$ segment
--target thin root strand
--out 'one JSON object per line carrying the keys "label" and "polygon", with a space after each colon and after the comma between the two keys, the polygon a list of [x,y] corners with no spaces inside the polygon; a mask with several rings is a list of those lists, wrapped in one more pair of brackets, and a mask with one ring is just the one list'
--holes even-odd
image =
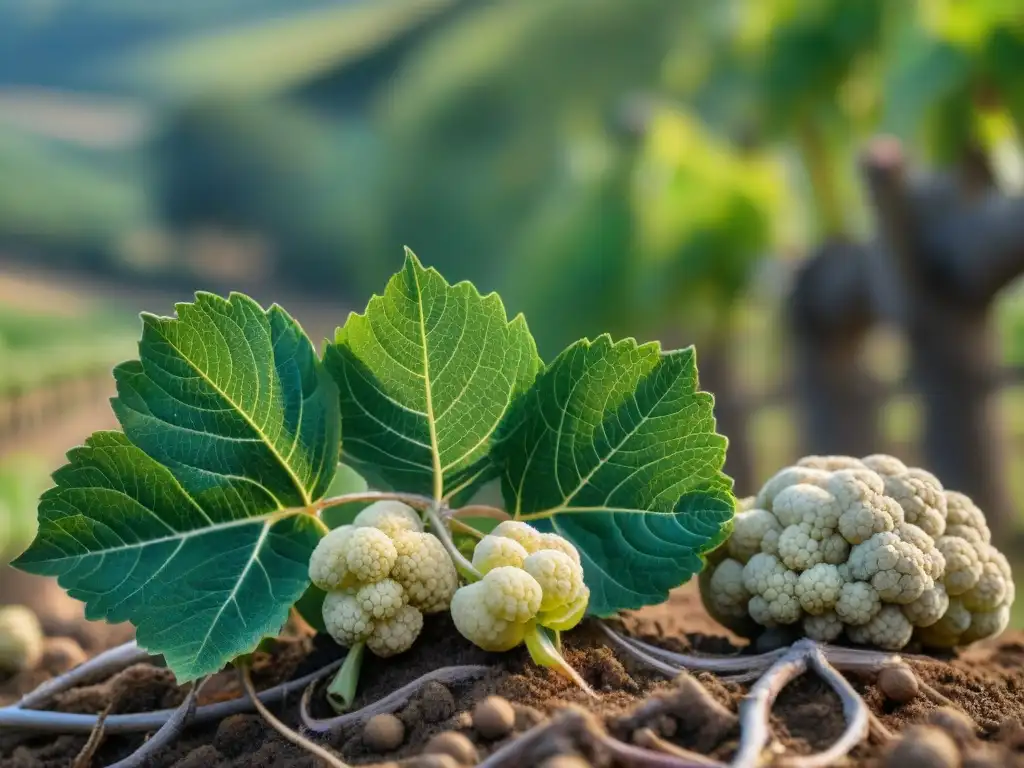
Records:
{"label": "thin root strand", "polygon": [[247,695],[258,712],[269,725],[288,741],[320,759],[323,763],[331,768],[350,768],[345,763],[325,748],[307,738],[289,727],[273,715],[260,699],[253,684],[248,664],[241,664],[238,669],[239,676]]}
{"label": "thin root strand", "polygon": [[[0,709],[0,728],[18,729],[23,731],[89,734],[98,722],[98,716],[26,709],[13,706]],[[104,727],[108,734],[137,733],[157,730],[175,715],[176,708],[151,712],[108,716]],[[340,659],[323,668],[303,677],[259,692],[259,699],[266,704],[274,704],[338,669],[342,663]],[[253,705],[247,696],[198,707],[192,721],[197,724],[217,721],[231,715],[252,711]]]}
{"label": "thin root strand", "polygon": [[317,719],[310,714],[310,706],[315,680],[306,687],[300,705],[300,714],[304,727],[311,732],[318,733],[338,732],[348,727],[360,724],[378,714],[391,713],[403,706],[427,683],[434,681],[446,684],[451,684],[485,676],[492,669],[488,666],[476,665],[462,665],[442,668],[423,675],[385,697],[356,711],[327,719]]}
{"label": "thin root strand", "polygon": [[148,763],[150,759],[171,745],[183,732],[195,715],[198,696],[202,688],[210,678],[205,678],[193,686],[183,702],[167,721],[131,755],[113,764],[107,768],[141,768]]}

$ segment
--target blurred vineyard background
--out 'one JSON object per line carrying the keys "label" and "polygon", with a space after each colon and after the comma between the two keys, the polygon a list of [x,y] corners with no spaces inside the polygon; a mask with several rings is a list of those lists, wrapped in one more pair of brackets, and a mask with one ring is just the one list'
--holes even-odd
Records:
{"label": "blurred vineyard background", "polygon": [[316,340],[328,335],[400,265],[404,244],[447,276],[500,292],[511,312],[524,311],[547,359],[574,338],[608,331],[677,346],[696,343],[704,386],[716,393],[718,422],[731,441],[729,468],[740,494],[752,493],[773,470],[805,453],[891,451],[977,498],[1024,574],[1024,293],[1017,278],[1024,268],[1024,6],[1016,0],[348,0],[0,0],[0,557],[12,556],[30,537],[35,498],[67,448],[112,422],[107,404],[110,365],[131,355],[141,310],[167,314],[195,290],[240,291],[287,306]]}

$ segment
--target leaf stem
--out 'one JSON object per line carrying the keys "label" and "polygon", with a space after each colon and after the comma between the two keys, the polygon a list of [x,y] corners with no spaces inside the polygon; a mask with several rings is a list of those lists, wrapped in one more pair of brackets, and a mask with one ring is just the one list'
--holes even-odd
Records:
{"label": "leaf stem", "polygon": [[573,682],[578,686],[589,696],[596,699],[598,697],[582,677],[564,658],[554,644],[544,628],[535,625],[532,631],[528,632],[525,638],[525,643],[531,657],[536,664],[552,669]]}
{"label": "leaf stem", "polygon": [[498,508],[485,505],[470,505],[453,510],[445,510],[444,515],[445,519],[484,518],[492,519],[500,521],[513,520],[512,516],[503,510]]}
{"label": "leaf stem", "polygon": [[435,534],[440,540],[459,571],[467,577],[477,581],[483,578],[481,574],[463,554],[459,551],[452,538],[449,529],[442,519],[436,506],[432,504],[426,510],[426,517]]}
{"label": "leaf stem", "polygon": [[350,710],[356,696],[363,658],[365,650],[365,643],[359,641],[349,649],[342,666],[330,684],[326,692],[326,697],[333,710],[338,714],[342,714]]}
{"label": "leaf stem", "polygon": [[317,513],[328,508],[349,503],[362,502],[371,502],[385,500],[399,501],[421,511],[427,510],[436,503],[432,498],[418,494],[384,491],[365,491],[346,494],[322,499],[311,505],[310,509]]}
{"label": "leaf stem", "polygon": [[256,693],[251,677],[250,670],[248,664],[242,664],[238,668],[240,679],[249,698],[261,716],[265,719],[267,723],[291,743],[307,751],[318,758],[332,768],[348,768],[350,767],[324,748],[295,731],[276,718],[260,700]]}
{"label": "leaf stem", "polygon": [[477,539],[482,539],[485,535],[484,533],[469,525],[453,518],[449,518],[447,522],[452,530],[471,536]]}

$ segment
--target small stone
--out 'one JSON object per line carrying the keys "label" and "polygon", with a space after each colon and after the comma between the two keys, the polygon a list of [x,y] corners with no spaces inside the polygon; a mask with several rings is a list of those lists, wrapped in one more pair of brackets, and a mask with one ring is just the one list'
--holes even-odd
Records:
{"label": "small stone", "polygon": [[218,726],[213,739],[213,745],[223,755],[233,758],[238,757],[245,753],[250,752],[264,742],[266,725],[259,715],[235,714],[224,718]]}
{"label": "small stone", "polygon": [[947,706],[937,708],[929,713],[926,719],[927,723],[934,726],[950,736],[962,748],[976,740],[976,725],[969,716],[957,709]]}
{"label": "small stone", "polygon": [[183,758],[179,762],[175,763],[175,768],[208,768],[211,766],[221,764],[223,756],[218,750],[211,745],[207,744],[199,747],[189,753]]}
{"label": "small stone", "polygon": [[547,759],[541,763],[540,768],[592,768],[591,763],[577,755],[557,755]]}
{"label": "small stone", "polygon": [[423,754],[440,754],[449,755],[462,765],[472,766],[476,764],[479,758],[478,750],[471,740],[463,734],[455,731],[444,731],[434,736],[428,741],[423,750]]}
{"label": "small stone", "polygon": [[1004,747],[988,744],[983,744],[966,752],[962,759],[961,768],[1004,768],[1009,765],[1013,765],[1013,752]]}
{"label": "small stone", "polygon": [[88,657],[77,641],[69,637],[54,637],[45,639],[41,665],[42,669],[54,676],[61,675],[86,661]]}
{"label": "small stone", "polygon": [[918,766],[930,768],[957,768],[960,763],[960,756],[956,744],[950,736],[937,728],[928,726],[914,726],[906,730],[885,756],[882,764],[884,768],[909,768],[909,766]]}
{"label": "small stone", "polygon": [[473,724],[478,733],[486,739],[499,739],[509,734],[515,726],[515,711],[507,700],[498,696],[489,696],[476,704],[473,710]]}
{"label": "small stone", "polygon": [[878,684],[881,690],[889,700],[901,704],[909,702],[918,696],[920,689],[919,681],[915,673],[908,668],[901,666],[884,668],[878,675]]}
{"label": "small stone", "polygon": [[401,746],[405,736],[405,727],[401,720],[390,714],[379,714],[369,719],[364,727],[362,741],[367,748],[380,752],[390,752]]}
{"label": "small stone", "polygon": [[442,684],[432,680],[423,686],[419,699],[423,719],[429,723],[438,723],[448,719],[455,713],[456,705],[454,698],[449,689]]}
{"label": "small stone", "polygon": [[423,754],[403,762],[404,768],[462,768],[462,764],[450,755],[446,754]]}
{"label": "small stone", "polygon": [[541,711],[527,705],[512,704],[515,714],[514,730],[519,731],[525,731],[547,720],[547,716]]}
{"label": "small stone", "polygon": [[756,653],[768,653],[792,645],[798,635],[797,631],[791,626],[784,626],[765,629],[756,639],[754,643]]}

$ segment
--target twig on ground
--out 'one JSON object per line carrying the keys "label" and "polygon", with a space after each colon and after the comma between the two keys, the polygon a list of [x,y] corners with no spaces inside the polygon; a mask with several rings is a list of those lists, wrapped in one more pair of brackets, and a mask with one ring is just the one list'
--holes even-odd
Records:
{"label": "twig on ground", "polygon": [[266,722],[289,742],[305,750],[319,759],[330,768],[350,768],[345,763],[325,748],[292,729],[275,717],[260,700],[252,681],[249,665],[243,662],[238,668],[239,676],[245,691],[249,699]]}
{"label": "twig on ground", "polygon": [[675,653],[618,633],[604,622],[598,622],[598,626],[608,637],[621,646],[625,646],[639,658],[638,652],[647,656],[651,656],[675,666],[672,674],[676,674],[683,669],[724,673],[745,673],[769,668],[774,662],[786,653],[786,648],[754,656],[708,657]]}
{"label": "twig on ground", "polygon": [[808,660],[806,652],[794,647],[775,662],[750,690],[739,705],[740,726],[741,734],[739,746],[732,764],[736,768],[753,768],[761,763],[763,752],[770,740],[769,714],[774,701],[783,688],[807,670]]}
{"label": "twig on ground", "polygon": [[839,671],[829,663],[821,649],[813,645],[808,645],[808,661],[814,670],[836,693],[840,697],[847,726],[842,735],[827,749],[819,753],[807,756],[790,758],[782,763],[797,768],[826,768],[836,763],[867,738],[870,726],[870,711],[862,698]]}
{"label": "twig on ground", "polygon": [[133,753],[127,757],[107,767],[110,768],[141,768],[153,757],[159,752],[166,748],[181,735],[195,715],[198,696],[202,688],[210,678],[206,677],[193,686],[183,702],[163,725]]}
{"label": "twig on ground", "polygon": [[[848,753],[872,733],[882,742],[893,736],[872,714],[863,700],[838,670],[875,673],[890,666],[910,667],[900,655],[882,652],[819,644],[805,637],[787,648],[761,655],[713,660],[673,653],[622,635],[600,622],[605,634],[622,649],[638,660],[665,674],[676,674],[690,667],[715,671],[741,672],[745,669],[761,675],[740,706],[740,744],[732,764],[736,768],[753,768],[761,763],[763,752],[770,742],[769,716],[774,701],[785,686],[811,668],[834,690],[841,700],[847,726],[840,738],[828,749],[816,754],[784,759],[780,763],[795,768],[818,768],[832,764]],[[950,700],[922,681],[921,688],[934,700],[944,704]]]}
{"label": "twig on ground", "polygon": [[428,682],[434,681],[446,684],[451,684],[484,676],[492,669],[488,666],[474,665],[466,665],[441,668],[420,677],[379,700],[353,712],[327,719],[317,719],[311,715],[309,707],[314,687],[312,683],[305,690],[300,705],[300,714],[304,727],[314,733],[336,732],[347,727],[363,723],[375,715],[394,712],[405,704]]}
{"label": "twig on ground", "polygon": [[[99,719],[95,716],[26,709],[14,706],[0,709],[0,727],[40,732],[90,733]],[[109,716],[106,721],[106,733],[132,733],[158,730],[174,716],[176,709],[166,709],[152,712]],[[259,692],[259,699],[266,704],[274,704],[337,670],[343,662],[339,659],[323,668],[300,678]],[[216,721],[231,715],[252,711],[253,705],[247,696],[198,707],[192,722],[198,724]]]}
{"label": "twig on ground", "polygon": [[723,764],[706,757],[697,755],[681,756],[654,751],[622,742],[609,735],[599,721],[590,713],[578,707],[567,707],[554,715],[551,720],[533,727],[517,738],[504,745],[479,764],[476,768],[510,768],[514,766],[533,765],[541,757],[536,751],[562,736],[609,752],[619,764],[636,768],[726,768]]}
{"label": "twig on ground", "polygon": [[105,722],[113,706],[111,702],[99,715],[96,725],[90,734],[86,743],[76,756],[72,764],[72,768],[90,768],[96,753],[105,738]]}

